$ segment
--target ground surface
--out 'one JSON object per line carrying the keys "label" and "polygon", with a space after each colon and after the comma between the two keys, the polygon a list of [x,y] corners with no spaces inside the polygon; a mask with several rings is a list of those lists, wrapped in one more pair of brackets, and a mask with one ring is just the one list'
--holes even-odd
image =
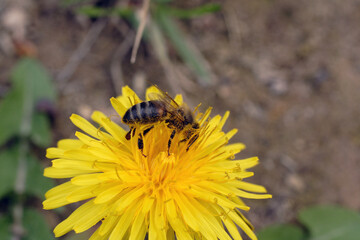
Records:
{"label": "ground surface", "polygon": [[[184,71],[189,80],[181,87],[192,107],[201,102],[205,106],[214,106],[214,112],[222,114],[227,110],[232,111],[226,129],[239,128],[235,140],[246,143],[247,149],[239,157],[259,156],[262,162],[256,169],[252,181],[266,186],[274,199],[263,201],[247,201],[253,210],[247,215],[257,228],[273,223],[293,220],[297,210],[305,206],[321,203],[339,204],[355,209],[360,210],[360,106],[360,54],[359,41],[360,3],[356,0],[315,0],[311,1],[275,0],[228,0],[220,1],[223,9],[218,13],[180,22],[181,27],[205,58],[215,75],[216,81],[213,86],[201,87],[191,73],[179,60],[173,49],[170,53],[171,62]],[[59,75],[90,29],[90,23],[85,18],[74,15],[72,11],[61,7],[54,1],[29,1],[26,12],[28,16],[26,37],[36,46],[38,57],[54,77],[59,93],[58,111],[55,132],[55,140],[73,136],[75,128],[70,124],[69,117],[74,112],[89,118],[92,110],[100,110],[112,115],[109,98],[119,93],[117,83],[119,77],[115,69],[122,68],[122,81],[143,92],[144,79],[159,85],[173,94],[171,81],[165,77],[164,69],[155,57],[154,51],[149,44],[141,43],[137,63],[129,65],[130,49],[121,56],[114,54],[133,31],[117,20],[106,25],[91,50],[84,58],[70,77],[59,80]],[[0,58],[0,81],[2,90],[6,89],[10,68],[17,58],[12,52],[4,50],[3,43]],[[176,1],[186,8],[202,3],[201,1]],[[2,8],[9,7],[11,1],[4,1]]]}

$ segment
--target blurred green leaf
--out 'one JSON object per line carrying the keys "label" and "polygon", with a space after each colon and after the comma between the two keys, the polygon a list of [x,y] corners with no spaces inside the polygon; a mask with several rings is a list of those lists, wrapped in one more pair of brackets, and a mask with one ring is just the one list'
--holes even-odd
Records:
{"label": "blurred green leaf", "polygon": [[209,4],[205,4],[201,6],[194,8],[188,9],[184,9],[174,8],[166,6],[162,6],[162,11],[166,11],[167,14],[173,16],[180,18],[191,18],[198,17],[202,15],[211,13],[219,11],[221,9],[221,5],[220,4],[210,3]]}
{"label": "blurred green leaf", "polygon": [[197,54],[189,47],[187,42],[185,36],[175,22],[166,12],[167,11],[157,11],[156,20],[170,39],[178,53],[183,60],[188,66],[188,67],[194,71],[198,78],[200,85],[208,85],[212,83],[211,74],[203,63],[204,63],[202,56]]}
{"label": "blurred green leaf", "polygon": [[33,116],[32,126],[31,133],[31,139],[34,144],[40,147],[47,147],[51,144],[52,140],[50,121],[48,117],[45,113],[40,113],[36,112]]}
{"label": "blurred green leaf", "polygon": [[54,187],[54,183],[52,179],[46,178],[43,175],[43,167],[40,163],[38,159],[37,159],[33,156],[30,155],[27,159],[27,167],[28,173],[27,171],[26,188],[26,192],[36,196],[39,198],[44,200],[44,196],[46,192],[47,191],[51,188]]}
{"label": "blurred green leaf", "polygon": [[162,4],[166,3],[169,3],[173,1],[174,0],[156,0],[153,2]]}
{"label": "blurred green leaf", "polygon": [[53,233],[51,232],[47,223],[43,216],[37,211],[33,209],[25,209],[24,214],[23,223],[24,227],[26,230],[26,234],[24,238],[22,239],[27,240],[46,240],[55,239]]}
{"label": "blurred green leaf", "polygon": [[127,19],[131,18],[133,14],[133,10],[130,8],[115,8],[117,7],[111,8],[105,8],[93,6],[85,6],[78,8],[76,11],[77,13],[85,15],[89,17],[98,17],[115,16],[119,16]]}
{"label": "blurred green leaf", "polygon": [[[53,181],[43,176],[43,168],[38,160],[34,157],[30,155],[26,152],[21,154],[19,144],[15,144],[11,148],[3,150],[0,154],[0,199],[5,195],[11,191],[13,191],[16,179],[18,165],[19,163],[20,154],[26,156],[26,167],[27,171],[26,176],[26,182],[25,191],[30,194],[35,195],[43,200],[45,192],[54,186]],[[22,151],[27,151],[27,149],[23,149]]]}
{"label": "blurred green leaf", "polygon": [[29,134],[34,143],[42,147],[48,146],[51,142],[51,134],[49,121],[45,114],[41,113],[35,113],[35,106],[39,100],[55,101],[56,96],[53,84],[49,75],[41,63],[34,59],[26,58],[19,61],[12,72],[12,78],[14,85],[14,89],[23,93],[22,100],[23,100],[21,109],[22,109],[21,113],[22,125],[31,124],[25,134]]}
{"label": "blurred green leaf", "polygon": [[110,13],[109,9],[105,8],[103,8],[92,6],[83,6],[76,10],[77,13],[85,15],[89,17],[102,17],[110,15]]}
{"label": "blurred green leaf", "polygon": [[6,142],[12,137],[19,134],[21,121],[22,117],[22,111],[21,111],[23,104],[23,96],[22,92],[18,89],[12,89],[0,103],[0,141],[0,146]]}
{"label": "blurred green leaf", "polygon": [[257,235],[259,240],[300,240],[304,239],[304,233],[301,228],[298,227],[293,225],[287,224],[279,224],[281,225],[276,225],[270,226],[259,231]]}
{"label": "blurred green leaf", "polygon": [[[12,71],[11,78],[13,82],[13,87],[9,94],[5,97],[0,104],[0,145],[2,145],[12,137],[25,134],[25,135],[32,134],[32,138],[36,140],[39,145],[44,146],[50,142],[50,133],[46,133],[45,129],[49,124],[46,125],[45,120],[38,116],[34,116],[35,105],[37,101],[47,99],[50,101],[54,101],[56,97],[54,88],[51,79],[42,65],[37,60],[26,58],[18,62]],[[41,123],[33,123],[32,117],[34,117]],[[41,132],[31,131],[31,125]],[[45,124],[45,126],[39,126],[39,124]]]}
{"label": "blurred green leaf", "polygon": [[2,239],[6,240],[11,239],[11,233],[10,231],[11,227],[11,223],[8,217],[4,216],[0,216],[0,234],[1,238],[0,239]]}
{"label": "blurred green leaf", "polygon": [[12,71],[12,79],[15,88],[22,88],[33,93],[34,99],[35,104],[38,100],[45,99],[55,101],[56,96],[55,89],[52,82],[50,77],[46,70],[43,66],[38,60],[30,58],[25,58],[18,61],[18,62]]}
{"label": "blurred green leaf", "polygon": [[359,213],[344,208],[333,206],[318,206],[316,207],[309,208],[300,212],[299,216],[299,220],[309,229],[311,236],[311,240],[360,240],[360,217]]}
{"label": "blurred green leaf", "polygon": [[63,0],[61,3],[61,4],[63,7],[67,7],[72,5],[84,3],[92,1],[93,0]]}
{"label": "blurred green leaf", "polygon": [[6,149],[1,152],[0,153],[0,198],[1,198],[9,192],[13,190],[15,181],[18,162],[19,153],[19,149],[18,146],[13,146],[12,148]]}

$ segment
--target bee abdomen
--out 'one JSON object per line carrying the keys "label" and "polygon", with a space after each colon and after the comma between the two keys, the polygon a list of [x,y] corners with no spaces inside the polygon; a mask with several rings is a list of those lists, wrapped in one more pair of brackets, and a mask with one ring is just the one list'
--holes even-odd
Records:
{"label": "bee abdomen", "polygon": [[165,116],[166,116],[166,111],[163,103],[159,101],[148,101],[146,102],[142,102],[133,106],[127,110],[122,119],[125,124],[144,123],[152,123],[157,121],[161,118]]}

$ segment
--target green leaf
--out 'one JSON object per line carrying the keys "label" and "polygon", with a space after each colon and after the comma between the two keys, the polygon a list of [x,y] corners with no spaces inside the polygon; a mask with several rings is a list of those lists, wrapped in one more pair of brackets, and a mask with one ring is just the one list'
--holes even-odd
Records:
{"label": "green leaf", "polygon": [[[50,137],[48,131],[51,129],[45,130],[48,125],[42,117],[34,116],[39,123],[33,121],[35,106],[36,102],[43,99],[54,101],[56,97],[54,88],[50,78],[46,71],[38,61],[30,58],[25,58],[18,62],[12,71],[13,88],[10,92],[0,104],[0,145],[2,145],[12,137],[21,135],[21,136],[26,137],[31,134],[33,139],[41,146],[47,145],[50,141]],[[35,130],[31,131],[32,125],[34,125]],[[45,124],[44,126],[40,126],[39,124]]]}
{"label": "green leaf", "polygon": [[17,89],[13,89],[7,95],[0,104],[0,142],[0,146],[7,142],[10,138],[19,134],[22,117],[22,111],[21,111],[23,104],[23,95],[21,91]]}
{"label": "green leaf", "polygon": [[177,52],[190,69],[192,69],[197,76],[198,80],[201,85],[212,85],[212,78],[211,73],[204,63],[205,62],[201,54],[196,54],[192,48],[191,48],[186,40],[185,36],[172,18],[164,11],[160,9],[157,13],[155,18],[158,24],[160,25],[171,41]]}
{"label": "green leaf", "polygon": [[333,206],[319,206],[317,207],[309,208],[304,210],[300,212],[299,216],[299,220],[309,229],[311,236],[311,240],[360,240],[360,217],[359,213],[344,208]]}
{"label": "green leaf", "polygon": [[33,115],[32,127],[31,132],[31,136],[30,136],[33,143],[40,147],[47,147],[51,144],[52,140],[50,121],[46,114],[44,113],[38,113],[38,112]]}
{"label": "green leaf", "polygon": [[92,1],[93,0],[64,0],[61,2],[61,6],[66,7],[73,5],[84,3]]}
{"label": "green leaf", "polygon": [[56,96],[54,87],[50,77],[41,63],[34,59],[26,58],[19,61],[12,71],[12,78],[14,91],[19,92],[20,93],[18,98],[21,99],[20,106],[19,108],[10,110],[13,112],[20,112],[16,116],[20,118],[20,124],[18,132],[21,136],[26,137],[30,136],[34,143],[42,147],[48,146],[51,142],[50,127],[49,121],[43,113],[35,113],[35,106],[38,101],[42,100],[55,101]]}
{"label": "green leaf", "polygon": [[55,239],[53,233],[51,232],[49,227],[46,221],[43,216],[38,211],[31,209],[25,209],[24,213],[23,224],[26,231],[26,236],[25,234],[24,240],[48,240]]}
{"label": "green leaf", "polygon": [[19,154],[18,147],[18,146],[16,146],[9,149],[6,149],[0,153],[0,198],[1,198],[9,192],[13,190],[16,176],[18,161]]}
{"label": "green leaf", "polygon": [[87,16],[90,17],[98,17],[115,16],[119,16],[127,19],[131,18],[133,14],[133,10],[130,8],[123,7],[121,8],[117,7],[119,8],[113,7],[115,8],[105,8],[93,6],[84,6],[79,8],[75,11],[79,14],[82,14]]}
{"label": "green leaf", "polygon": [[301,228],[298,227],[290,224],[282,224],[278,225],[274,225],[266,228],[259,231],[257,235],[259,240],[300,240],[304,239],[304,233]]}
{"label": "green leaf", "polygon": [[167,14],[180,18],[186,18],[184,19],[198,17],[202,15],[211,13],[219,11],[221,9],[221,5],[220,4],[210,3],[209,4],[205,4],[201,6],[195,8],[187,9],[183,9],[168,7],[163,6],[164,9],[162,10],[167,11]]}
{"label": "green leaf", "polygon": [[110,13],[109,9],[105,8],[98,7],[94,6],[83,6],[76,10],[77,13],[85,15],[89,17],[101,17],[108,16]]}
{"label": "green leaf", "polygon": [[39,161],[33,156],[30,155],[27,160],[27,171],[26,188],[26,192],[36,196],[44,200],[44,196],[46,192],[47,191],[51,188],[54,187],[54,183],[52,179],[46,178],[43,175],[43,168]]}
{"label": "green leaf", "polygon": [[0,233],[1,239],[2,239],[6,240],[11,239],[11,224],[10,219],[6,216],[0,216]]}
{"label": "green leaf", "polygon": [[46,99],[55,101],[56,97],[55,89],[52,82],[50,77],[46,70],[40,62],[35,59],[29,58],[26,58],[19,60],[12,72],[12,80],[14,83],[14,87],[17,88],[23,89],[27,91],[31,91],[34,97],[33,99],[35,104],[39,100]]}
{"label": "green leaf", "polygon": [[173,1],[174,0],[155,0],[155,3],[162,4],[169,3]]}
{"label": "green leaf", "polygon": [[[9,192],[13,191],[15,184],[17,174],[17,170],[19,162],[21,156],[25,157],[26,164],[25,168],[27,169],[26,176],[26,182],[25,191],[30,194],[34,195],[44,200],[44,193],[55,185],[52,180],[44,177],[43,174],[43,168],[38,160],[34,157],[27,154],[28,150],[26,147],[21,149],[19,144],[14,145],[10,149],[6,149],[0,152],[0,199]],[[22,153],[19,151],[25,151]]]}

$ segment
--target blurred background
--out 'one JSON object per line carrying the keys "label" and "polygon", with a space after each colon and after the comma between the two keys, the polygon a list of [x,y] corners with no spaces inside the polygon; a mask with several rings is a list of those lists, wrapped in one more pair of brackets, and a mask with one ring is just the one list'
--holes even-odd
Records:
{"label": "blurred background", "polygon": [[[359,78],[360,70],[360,2],[356,0],[315,0],[311,1],[275,0],[226,0],[222,1],[188,0],[155,0],[151,1],[127,0],[0,0],[0,136],[1,149],[0,160],[0,199],[0,231],[24,239],[49,239],[48,233],[34,238],[26,237],[30,230],[18,229],[28,206],[40,218],[45,218],[51,229],[77,207],[76,204],[58,211],[41,211],[42,194],[55,183],[40,178],[33,188],[24,187],[20,178],[26,156],[31,156],[34,163],[27,162],[27,169],[34,164],[34,176],[29,173],[24,175],[34,180],[51,161],[45,159],[45,147],[54,146],[59,139],[74,137],[75,128],[68,119],[71,114],[76,113],[88,119],[94,110],[99,110],[110,116],[116,114],[109,102],[110,97],[120,95],[122,86],[129,85],[142,97],[148,85],[155,84],[172,95],[182,93],[191,108],[202,102],[202,111],[212,105],[214,115],[230,110],[231,114],[224,130],[240,129],[232,141],[245,143],[247,147],[237,158],[259,156],[261,164],[255,168],[255,175],[249,181],[264,185],[273,196],[270,200],[245,200],[252,208],[246,215],[258,230],[276,223],[296,223],[299,211],[309,206],[335,204],[357,212],[360,208],[360,82]],[[144,24],[146,18],[147,24],[137,50],[136,33]],[[30,110],[17,113],[32,98]],[[40,131],[42,135],[36,137],[34,132]],[[136,55],[135,64],[129,61]],[[17,216],[17,208],[24,213]],[[8,129],[9,123],[17,126]]]}

